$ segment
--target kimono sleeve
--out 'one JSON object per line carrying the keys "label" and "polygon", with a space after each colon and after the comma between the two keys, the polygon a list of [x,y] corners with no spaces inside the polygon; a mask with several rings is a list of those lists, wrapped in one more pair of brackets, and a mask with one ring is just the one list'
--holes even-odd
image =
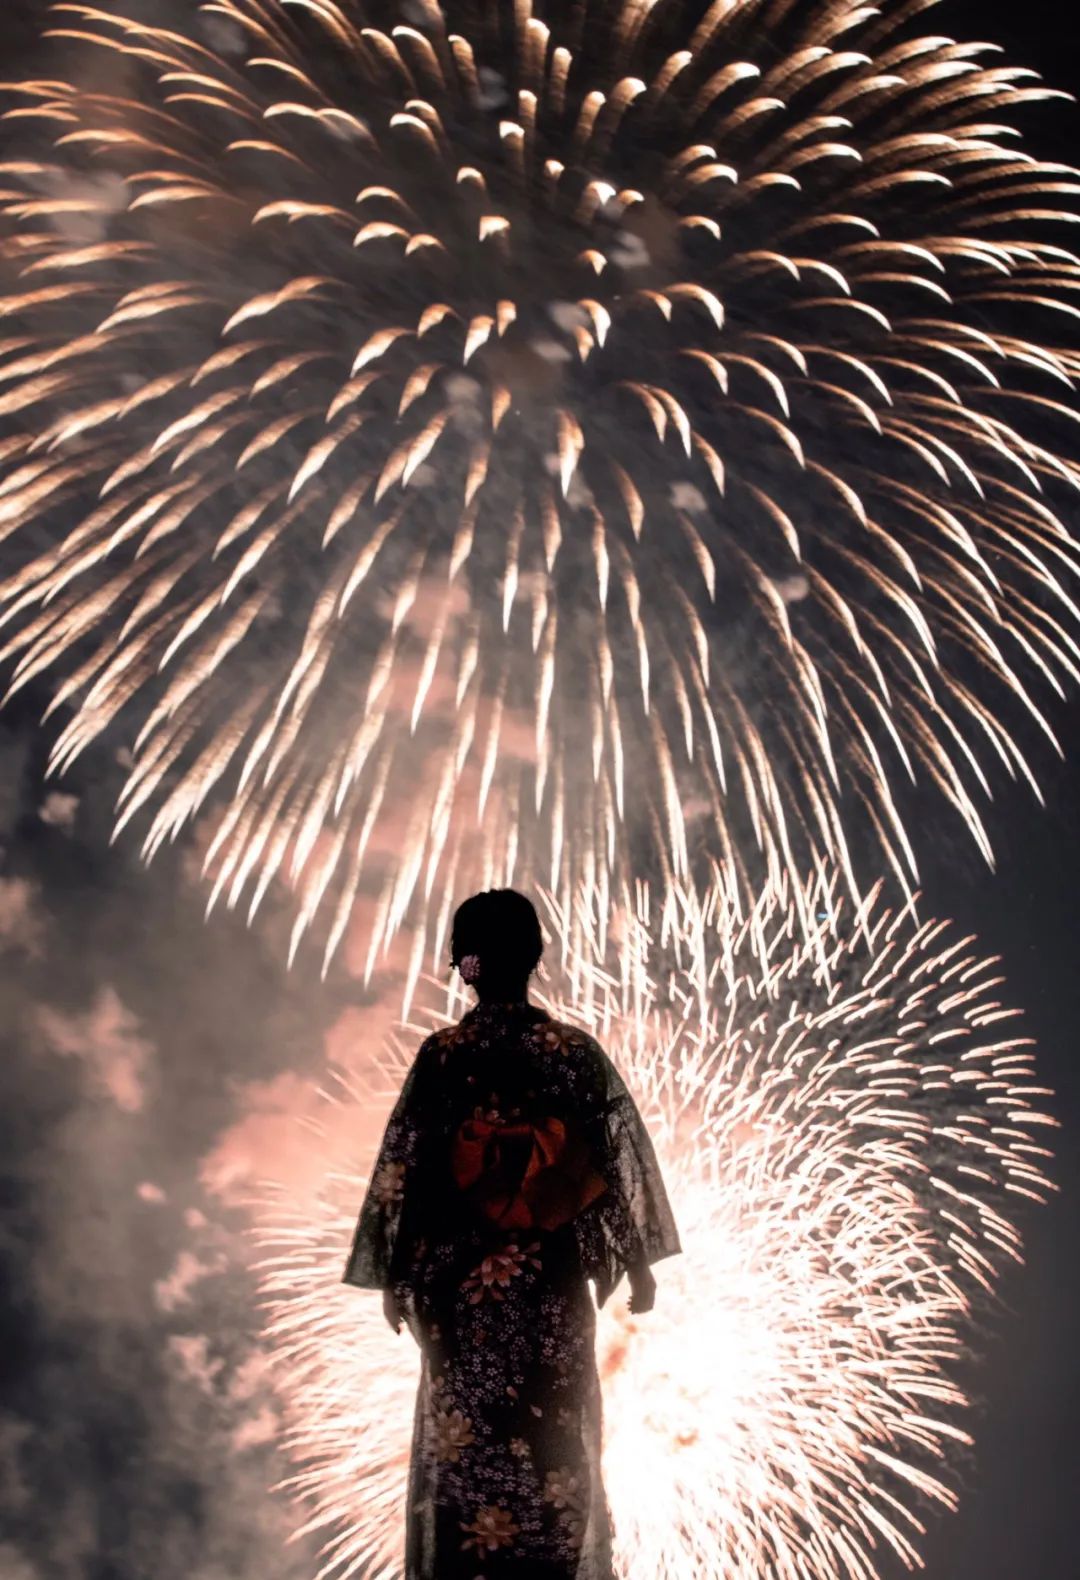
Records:
{"label": "kimono sleeve", "polygon": [[612,1062],[595,1043],[591,1045],[595,1106],[589,1127],[607,1191],[581,1216],[579,1238],[587,1275],[595,1279],[598,1303],[602,1305],[626,1271],[637,1265],[654,1263],[681,1252],[680,1239],[652,1141],[633,1098]]}
{"label": "kimono sleeve", "polygon": [[388,1121],[359,1215],[342,1282],[364,1289],[384,1289],[390,1284],[394,1253],[401,1230],[403,1213],[412,1176],[419,1164],[424,1123],[424,1101],[432,1044],[431,1038],[420,1049],[408,1073]]}

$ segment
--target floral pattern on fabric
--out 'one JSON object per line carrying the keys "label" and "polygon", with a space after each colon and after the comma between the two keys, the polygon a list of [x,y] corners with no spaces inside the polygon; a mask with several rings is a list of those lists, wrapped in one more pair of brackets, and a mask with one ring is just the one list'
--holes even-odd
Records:
{"label": "floral pattern on fabric", "polygon": [[462,1450],[474,1444],[476,1440],[472,1432],[472,1423],[442,1391],[442,1379],[436,1379],[432,1386],[432,1416],[435,1440],[435,1452],[438,1462],[460,1463]]}
{"label": "floral pattern on fabric", "polygon": [[579,1550],[584,1540],[587,1518],[587,1503],[584,1489],[576,1475],[567,1468],[548,1472],[545,1479],[544,1498],[557,1510],[571,1547]]}
{"label": "floral pattern on fabric", "polygon": [[379,1206],[389,1207],[403,1196],[406,1168],[404,1163],[386,1162],[378,1168],[372,1182],[372,1193]]}
{"label": "floral pattern on fabric", "polygon": [[343,1277],[361,1288],[391,1288],[421,1351],[406,1523],[406,1580],[475,1580],[511,1580],[526,1572],[540,1580],[612,1580],[611,1530],[601,1476],[601,1397],[594,1352],[595,1308],[587,1280],[593,1279],[601,1303],[630,1265],[676,1253],[680,1245],[648,1134],[617,1071],[592,1038],[530,1006],[480,1006],[456,1025],[427,1039],[417,1055],[386,1129]]}
{"label": "floral pattern on fabric", "polygon": [[520,1249],[516,1242],[510,1240],[500,1249],[485,1257],[463,1282],[462,1289],[468,1291],[471,1303],[476,1304],[488,1297],[495,1300],[502,1300],[506,1289],[512,1278],[519,1277],[526,1265],[541,1269],[542,1261],[534,1254],[541,1249],[538,1241]]}
{"label": "floral pattern on fabric", "polygon": [[513,1546],[514,1537],[519,1534],[519,1529],[514,1523],[508,1510],[498,1506],[481,1508],[470,1525],[462,1524],[462,1529],[470,1533],[462,1544],[464,1551],[474,1547],[478,1552],[493,1552],[501,1548]]}

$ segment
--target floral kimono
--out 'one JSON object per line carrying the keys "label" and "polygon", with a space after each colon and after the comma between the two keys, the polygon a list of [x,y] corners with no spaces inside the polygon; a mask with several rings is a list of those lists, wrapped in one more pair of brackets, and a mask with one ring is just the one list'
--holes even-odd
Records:
{"label": "floral kimono", "polygon": [[627,1088],[599,1046],[586,1034],[556,1022],[533,1005],[481,1005],[421,1046],[390,1119],[360,1215],[343,1280],[361,1288],[392,1289],[423,1354],[409,1474],[405,1580],[497,1580],[526,1574],[538,1580],[612,1580],[611,1530],[601,1477],[601,1397],[594,1352],[595,1312],[587,1280],[591,1278],[601,1305],[629,1266],[678,1253],[678,1236],[648,1135]]}

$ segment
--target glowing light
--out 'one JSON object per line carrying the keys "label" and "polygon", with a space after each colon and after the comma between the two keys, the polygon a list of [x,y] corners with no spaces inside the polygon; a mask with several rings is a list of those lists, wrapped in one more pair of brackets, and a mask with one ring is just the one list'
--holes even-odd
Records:
{"label": "glowing light", "polygon": [[54,7],[73,77],[9,84],[32,154],[5,161],[0,243],[10,282],[0,313],[16,327],[0,351],[0,409],[19,425],[4,442],[0,526],[6,543],[0,615],[13,690],[50,675],[63,721],[52,761],[61,770],[108,729],[136,736],[118,822],[140,821],[148,855],[206,809],[220,819],[207,861],[212,895],[251,908],[278,877],[294,890],[298,940],[315,928],[329,958],[353,902],[365,900],[375,950],[407,920],[436,947],[454,874],[619,887],[623,852],[682,879],[702,855],[743,898],[787,872],[837,865],[858,894],[845,824],[861,817],[902,884],[915,872],[893,782],[932,781],[989,855],[979,807],[990,769],[1031,777],[1013,720],[1050,734],[1040,698],[1080,672],[1072,582],[1078,556],[1065,524],[1080,472],[1060,447],[1074,430],[1077,353],[1045,336],[1073,330],[1075,172],[1016,151],[1007,115],[1051,94],[1032,77],[942,37],[917,37],[907,4],[613,4],[585,14],[423,0],[390,35],[368,25],[356,0],[220,0],[175,33],[86,4]]}
{"label": "glowing light", "polygon": [[[1016,1209],[1045,1195],[1042,1093],[1034,1083],[1030,1050],[995,997],[994,964],[950,928],[870,904],[851,918],[836,892],[815,884],[794,903],[763,902],[741,928],[723,898],[674,897],[683,925],[662,949],[649,942],[648,924],[665,925],[643,894],[636,914],[617,917],[609,953],[594,930],[592,962],[561,983],[571,1001],[592,1001],[592,1024],[630,1081],[658,1146],[686,1251],[660,1267],[657,1309],[645,1319],[629,1318],[622,1288],[601,1314],[597,1353],[605,1386],[606,1484],[616,1524],[620,1573],[669,1580],[871,1580],[893,1555],[913,1567],[929,1507],[956,1503],[949,1456],[967,1437],[958,1364],[973,1311],[991,1294],[1000,1267],[1020,1255]],[[259,1210],[263,1292],[295,1473],[284,1484],[305,1505],[304,1528],[323,1537],[321,1576],[399,1575],[404,1480],[417,1360],[415,1348],[386,1330],[377,1299],[338,1284],[379,1125],[411,1052],[398,1046],[326,1095],[334,1137],[365,1130],[372,1142],[329,1178],[316,1204],[269,1190]],[[805,938],[804,913],[824,916]]]}

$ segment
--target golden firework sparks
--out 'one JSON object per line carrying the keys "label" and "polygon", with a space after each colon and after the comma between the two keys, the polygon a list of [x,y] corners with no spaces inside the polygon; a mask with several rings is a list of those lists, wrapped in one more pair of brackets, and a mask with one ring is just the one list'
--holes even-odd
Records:
{"label": "golden firework sparks", "polygon": [[3,164],[1,405],[15,429],[0,474],[3,654],[14,690],[49,677],[63,714],[53,762],[61,770],[107,730],[135,737],[119,821],[139,820],[148,854],[205,811],[219,820],[207,866],[214,896],[250,908],[278,877],[294,890],[298,940],[317,927],[329,958],[351,894],[373,901],[375,954],[404,921],[433,928],[453,872],[539,877],[567,898],[586,877],[619,882],[623,851],[680,879],[711,860],[742,897],[787,871],[838,865],[859,893],[847,826],[869,828],[902,885],[915,873],[895,785],[931,782],[989,855],[980,807],[992,771],[1027,776],[1025,718],[1050,735],[1040,698],[1078,674],[1075,546],[1064,522],[1080,473],[1066,448],[1075,430],[1076,172],[1017,150],[1008,114],[1051,93],[983,49],[913,32],[908,4],[639,1],[549,8],[316,0],[216,0],[178,33],[82,3],[53,8],[70,78],[10,84],[9,126],[28,146]]}

